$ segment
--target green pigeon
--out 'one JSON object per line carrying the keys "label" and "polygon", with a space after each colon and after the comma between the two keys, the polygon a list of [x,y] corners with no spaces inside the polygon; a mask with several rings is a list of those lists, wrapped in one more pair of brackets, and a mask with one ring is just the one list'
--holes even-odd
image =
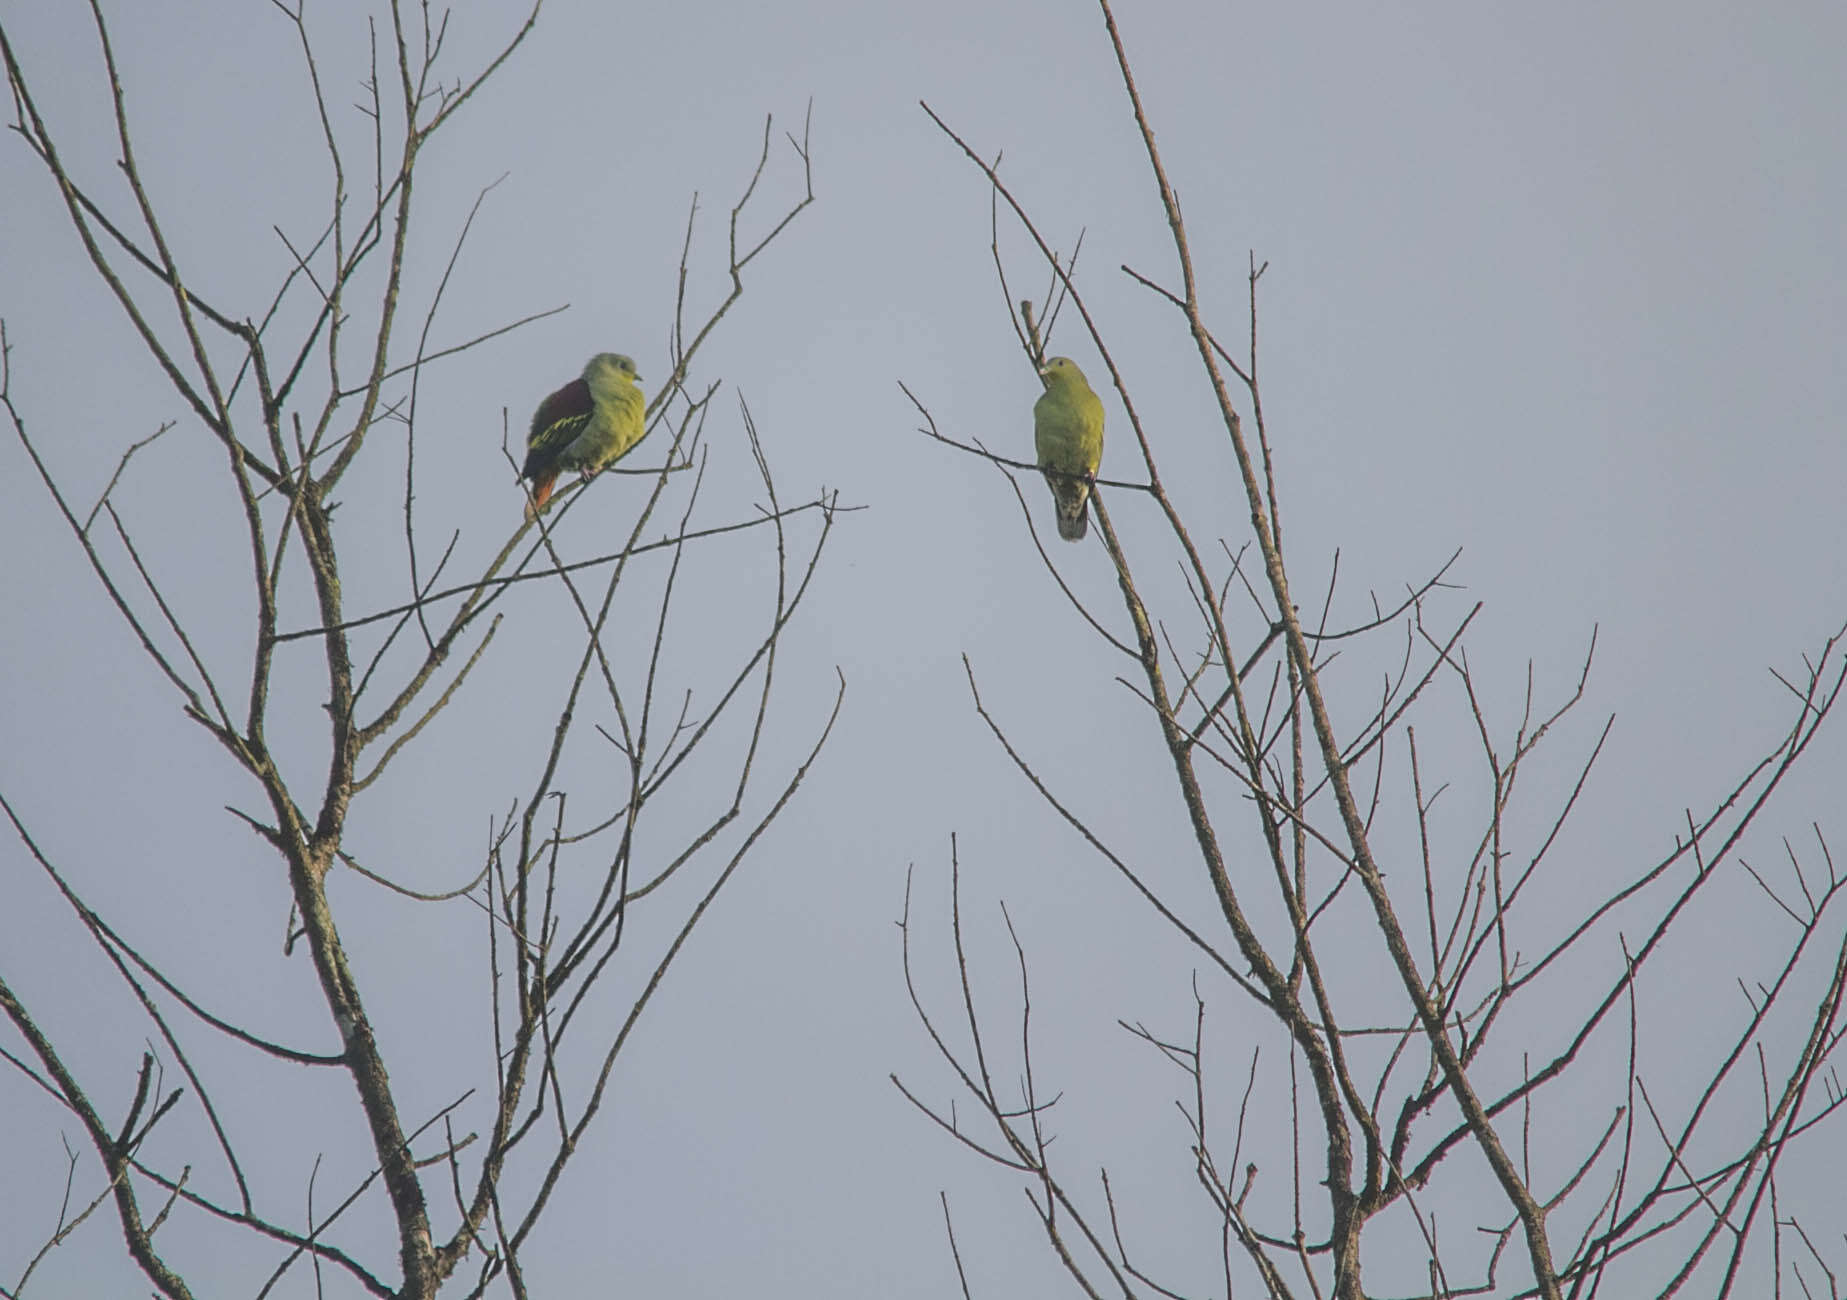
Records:
{"label": "green pigeon", "polygon": [[528,451],[521,475],[533,485],[528,518],[546,505],[560,472],[577,470],[587,479],[623,456],[643,437],[646,425],[646,405],[632,358],[615,353],[598,353],[587,362],[581,376],[546,397],[533,416],[527,441]]}
{"label": "green pigeon", "polygon": [[1034,405],[1035,445],[1039,467],[1045,474],[1056,504],[1058,534],[1067,541],[1079,541],[1087,534],[1087,505],[1102,454],[1104,407],[1076,363],[1063,356],[1048,359],[1038,372],[1046,388]]}

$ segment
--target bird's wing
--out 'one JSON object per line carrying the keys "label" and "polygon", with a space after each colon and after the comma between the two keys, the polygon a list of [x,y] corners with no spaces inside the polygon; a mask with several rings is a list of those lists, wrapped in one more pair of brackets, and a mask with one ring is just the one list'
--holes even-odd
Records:
{"label": "bird's wing", "polygon": [[593,410],[593,401],[588,384],[580,377],[546,397],[535,413],[528,436],[528,455],[522,473],[529,478],[546,468],[573,442],[589,421]]}
{"label": "bird's wing", "polygon": [[1082,433],[1080,438],[1084,472],[1094,475],[1100,466],[1103,442],[1104,409],[1101,400],[1093,391],[1086,388],[1081,404]]}
{"label": "bird's wing", "polygon": [[528,441],[529,445],[538,439],[547,429],[563,420],[573,417],[587,417],[593,410],[593,400],[589,385],[584,379],[577,378],[546,397],[533,416]]}

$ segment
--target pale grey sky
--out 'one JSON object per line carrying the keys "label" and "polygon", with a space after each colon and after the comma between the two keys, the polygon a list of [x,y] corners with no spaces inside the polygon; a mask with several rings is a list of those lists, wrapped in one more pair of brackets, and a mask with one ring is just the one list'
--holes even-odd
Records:
{"label": "pale grey sky", "polygon": [[[1018,778],[971,710],[961,655],[1052,781],[1189,907],[1205,904],[1153,728],[1040,566],[1000,475],[918,435],[902,379],[949,434],[1027,457],[1035,381],[1015,346],[992,275],[984,182],[917,107],[922,98],[989,156],[1061,247],[1086,231],[1080,280],[1157,439],[1180,505],[1241,539],[1246,513],[1178,318],[1115,268],[1173,280],[1167,232],[1097,11],[1082,3],[608,5],[554,0],[533,36],[424,161],[408,308],[419,319],[470,202],[494,178],[432,337],[446,343],[562,302],[571,310],[425,373],[419,416],[422,519],[488,554],[519,516],[499,437],[596,350],[625,350],[659,380],[687,205],[701,195],[696,291],[718,292],[724,213],[753,165],[765,113],[796,131],[812,98],[815,204],[758,263],[707,364],[749,400],[786,497],[834,486],[853,504],[785,648],[776,759],[805,747],[842,670],[848,708],[810,782],[696,935],[617,1072],[614,1096],[534,1253],[535,1295],[953,1295],[937,1193],[948,1190],[976,1297],[1064,1293],[1017,1188],[911,1111],[885,1076],[950,1095],[903,995],[894,922],[915,863],[923,963],[945,999],[948,835],[960,834],[966,909],[998,997],[1012,971],[994,902],[1006,898],[1034,961],[1040,1069],[1066,1090],[1057,1122],[1072,1169],[1104,1163],[1139,1202],[1133,1229],[1190,1295],[1214,1287],[1212,1240],[1171,1099],[1179,1079],[1115,1029],[1117,1018],[1183,1033],[1195,963]],[[1342,555],[1334,622],[1356,622],[1462,547],[1446,615],[1484,599],[1469,651],[1498,723],[1511,727],[1529,662],[1549,699],[1574,682],[1593,625],[1601,630],[1592,682],[1533,798],[1550,808],[1610,711],[1615,732],[1557,868],[1561,899],[1647,864],[1789,724],[1788,677],[1847,617],[1841,495],[1847,475],[1846,11],[1834,4],[1123,5],[1122,30],[1194,239],[1210,314],[1241,345],[1247,249],[1266,262],[1261,367],[1295,576],[1317,608],[1334,548]],[[278,956],[287,899],[274,857],[219,809],[250,792],[175,706],[72,547],[20,447],[0,445],[0,788],[96,905],[234,1013],[326,1030],[307,962]],[[12,346],[13,398],[85,509],[126,445],[177,419],[122,489],[191,621],[233,653],[248,625],[234,517],[173,507],[220,465],[87,266],[42,170],[13,135],[0,142],[0,307]],[[196,0],[183,7],[108,4],[151,196],[201,291],[256,315],[289,262],[271,224],[299,238],[321,219],[326,174],[290,28],[268,4]],[[560,598],[515,602],[467,725],[434,737],[391,794],[354,819],[354,852],[424,889],[472,875],[488,829],[541,751],[551,698],[529,692],[559,658],[533,636]],[[407,1112],[439,1106],[488,1061],[443,1046],[485,997],[466,903],[419,910],[349,878],[332,891],[362,978],[372,979]],[[1,840],[0,971],[37,1002],[112,1114],[130,1097],[143,1027],[11,834]],[[7,3],[6,27],[74,167],[119,200],[94,37],[80,7]],[[1779,919],[1743,882],[1690,923],[1683,989],[1655,989],[1661,1034],[1699,1037],[1744,1008],[1732,976],[1766,979]],[[69,1122],[13,1075],[0,1085],[0,1281],[9,1285],[53,1220]],[[333,1188],[369,1167],[348,1086],[260,1073],[304,1115],[280,1133],[258,1096],[228,1106],[276,1154],[267,1192],[296,1213],[316,1153]],[[1847,741],[1828,731],[1745,846],[1766,862],[1817,820],[1840,842]],[[140,1294],[113,1224],[100,1217],[34,1281],[42,1296]],[[365,29],[355,5],[310,10],[339,127],[353,133]],[[404,584],[393,483],[347,505],[387,571],[349,575],[355,607],[393,604]],[[729,393],[714,412],[714,513],[742,513],[757,496]],[[511,7],[474,5],[451,17],[452,68],[471,67],[509,31]],[[1074,589],[1121,622],[1106,556],[1094,543],[1054,555]],[[193,1266],[204,1294],[249,1295],[274,1258],[235,1252]],[[712,569],[700,618],[761,598],[761,574]],[[1391,645],[1337,682],[1350,718],[1370,709]],[[1104,475],[1137,475],[1121,406],[1110,393]],[[786,148],[770,166],[764,213],[795,193]],[[1070,321],[1052,342],[1101,379],[1094,349]],[[1043,292],[1022,240],[1005,233],[1021,292]],[[1125,532],[1152,536],[1143,505],[1111,498]],[[1384,1260],[1374,1276],[1388,1294],[1420,1281]],[[1243,1063],[1254,1040],[1227,1028],[1227,1057]],[[1451,777],[1479,780],[1452,739]]]}

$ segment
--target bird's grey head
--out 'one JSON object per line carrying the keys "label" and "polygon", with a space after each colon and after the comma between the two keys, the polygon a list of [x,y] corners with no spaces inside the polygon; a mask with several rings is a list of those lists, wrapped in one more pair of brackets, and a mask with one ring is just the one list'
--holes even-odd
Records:
{"label": "bird's grey head", "polygon": [[626,355],[611,353],[599,353],[591,358],[584,369],[583,376],[586,383],[598,378],[614,378],[619,374],[633,380],[639,380],[635,362]]}

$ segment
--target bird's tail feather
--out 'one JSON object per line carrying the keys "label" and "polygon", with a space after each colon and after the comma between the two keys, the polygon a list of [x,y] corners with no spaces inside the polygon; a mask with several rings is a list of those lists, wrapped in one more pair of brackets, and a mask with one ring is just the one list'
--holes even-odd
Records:
{"label": "bird's tail feather", "polygon": [[541,475],[532,480],[532,496],[526,508],[526,517],[529,521],[536,518],[537,514],[542,510],[552,495],[556,477],[555,472]]}
{"label": "bird's tail feather", "polygon": [[1054,483],[1053,491],[1055,499],[1058,534],[1066,541],[1080,541],[1087,535],[1089,485],[1083,481]]}

